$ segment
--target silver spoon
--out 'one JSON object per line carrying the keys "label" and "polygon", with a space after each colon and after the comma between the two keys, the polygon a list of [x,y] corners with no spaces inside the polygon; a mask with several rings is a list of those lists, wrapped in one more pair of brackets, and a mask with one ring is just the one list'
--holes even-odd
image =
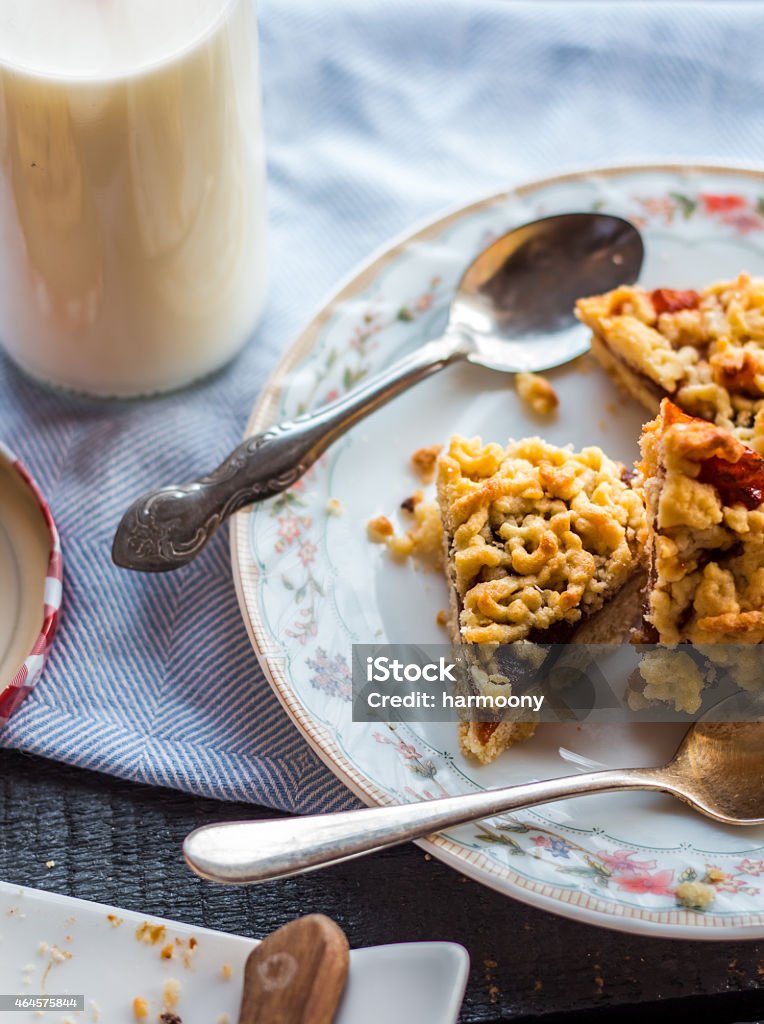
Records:
{"label": "silver spoon", "polygon": [[190,562],[202,549],[218,526],[236,510],[282,491],[296,482],[333,442],[365,416],[417,382],[454,363],[464,361],[505,372],[534,371],[556,367],[587,351],[590,333],[575,320],[573,310],[576,299],[637,280],[645,252],[636,227],[618,217],[596,213],[574,213],[545,218],[510,231],[483,251],[466,270],[453,297],[446,332],[336,401],[313,412],[276,425],[244,441],[215,471],[193,482],[151,491],[132,504],[121,520],[113,542],[112,559],[120,567],[151,572],[171,570]]}
{"label": "silver spoon", "polygon": [[323,815],[206,825],[188,834],[183,849],[186,861],[197,874],[212,881],[231,884],[257,883],[313,870],[475,820],[575,796],[623,790],[656,790],[674,795],[708,817],[729,825],[764,825],[764,725],[760,721],[740,723],[700,721],[689,729],[672,760],[663,767],[607,770],[429,801]]}

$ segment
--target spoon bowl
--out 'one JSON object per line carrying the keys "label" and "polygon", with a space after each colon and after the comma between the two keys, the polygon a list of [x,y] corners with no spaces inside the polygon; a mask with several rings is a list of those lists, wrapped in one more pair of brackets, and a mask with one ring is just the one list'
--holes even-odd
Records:
{"label": "spoon bowl", "polygon": [[112,559],[119,567],[154,572],[173,570],[193,560],[225,519],[242,507],[267,498],[292,486],[336,439],[370,413],[412,385],[453,364],[465,360],[491,369],[512,372],[552,368],[583,354],[589,347],[589,331],[574,319],[575,299],[637,280],[643,257],[643,246],[638,230],[624,219],[601,213],[575,213],[548,217],[513,229],[482,251],[465,271],[452,301],[448,323],[443,337],[428,343],[341,398],[313,412],[279,424],[242,442],[215,471],[190,483],[159,488],[138,498],[122,517],[113,542]]}
{"label": "spoon bowl", "polygon": [[706,816],[730,825],[756,825],[764,823],[764,725],[761,721],[743,722],[708,722],[700,721],[689,730],[672,760],[663,770],[675,794]]}
{"label": "spoon bowl", "polygon": [[544,218],[508,232],[482,251],[461,277],[450,308],[449,330],[467,334],[475,344],[475,351],[466,356],[470,362],[504,372],[539,371],[559,366],[588,351],[590,332],[575,318],[574,309],[577,298],[636,281],[644,258],[644,247],[640,234],[632,224],[620,217],[604,214],[573,213]]}

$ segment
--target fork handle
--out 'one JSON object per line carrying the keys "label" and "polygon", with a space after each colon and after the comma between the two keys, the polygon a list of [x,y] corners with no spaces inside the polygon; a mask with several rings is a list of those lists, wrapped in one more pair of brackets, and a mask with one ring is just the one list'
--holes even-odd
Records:
{"label": "fork handle", "polygon": [[195,559],[219,525],[237,510],[278,493],[293,485],[332,443],[356,423],[406,389],[468,355],[470,349],[463,336],[451,333],[428,343],[342,397],[315,411],[280,423],[243,441],[216,470],[188,484],[162,487],[138,497],[123,516],[113,540],[112,559],[119,567],[148,572],[171,571]]}
{"label": "fork handle", "polygon": [[507,788],[407,804],[307,816],[202,826],[188,835],[183,848],[186,861],[195,872],[206,879],[227,884],[249,884],[287,877],[360,856],[369,852],[427,836],[450,827],[535,805],[576,796],[627,789],[661,790],[671,792],[671,785],[661,769],[616,769],[531,783]]}

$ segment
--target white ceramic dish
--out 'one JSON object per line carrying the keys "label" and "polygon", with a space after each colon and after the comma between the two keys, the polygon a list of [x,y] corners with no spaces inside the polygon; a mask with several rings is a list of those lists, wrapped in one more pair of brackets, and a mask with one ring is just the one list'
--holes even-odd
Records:
{"label": "white ceramic dish", "polygon": [[[318,754],[368,804],[407,801],[570,773],[558,752],[561,745],[611,766],[661,763],[679,741],[675,727],[549,726],[487,768],[478,767],[461,756],[453,724],[378,726],[351,722],[349,661],[353,642],[444,642],[434,617],[447,598],[440,578],[393,564],[366,539],[365,524],[373,514],[391,513],[416,484],[407,467],[409,453],[421,446],[445,441],[453,431],[499,441],[540,432],[553,443],[598,444],[628,464],[634,459],[645,410],[620,396],[603,373],[587,358],[549,374],[562,400],[558,416],[546,422],[535,417],[514,397],[511,378],[468,366],[450,370],[417,387],[352,430],[290,494],[239,513],[231,530],[234,569],[242,610],[253,644],[280,700]],[[438,332],[444,324],[449,297],[465,265],[493,237],[522,222],[557,212],[594,209],[624,215],[643,228],[647,252],[642,281],[648,286],[696,287],[743,270],[764,275],[764,173],[712,167],[650,167],[603,169],[541,182],[467,206],[389,246],[358,271],[321,309],[285,357],[257,403],[248,428],[250,433],[333,396]],[[670,799],[642,793],[593,797],[547,806],[506,819],[458,828],[422,844],[453,867],[503,892],[558,913],[623,930],[684,938],[764,937],[764,829],[727,829],[695,815]],[[710,866],[722,871],[714,902],[703,914],[678,907],[674,890],[683,879],[703,877]],[[340,499],[343,516],[327,515],[328,498]]]}
{"label": "white ceramic dish", "polygon": [[39,678],[57,627],[62,593],[62,562],[58,534],[48,507],[28,471],[8,449],[0,443],[0,724],[8,718]]}
{"label": "white ceramic dish", "polygon": [[[185,1024],[234,1024],[238,1019],[245,961],[256,941],[46,892],[0,883],[0,993],[17,995],[84,995],[84,1013],[49,1009],[41,1019],[33,1009],[13,1012],[13,1020],[21,1024],[43,1021],[100,1021],[104,1024],[134,1024],[133,999],[146,999],[151,1022],[164,1010],[173,1010]],[[335,1024],[453,1024],[458,1018],[470,961],[461,945],[433,942],[381,946],[351,951],[349,978]],[[168,1006],[166,994],[174,990],[178,982],[177,1006]],[[171,959],[162,958],[162,949],[172,950]]]}

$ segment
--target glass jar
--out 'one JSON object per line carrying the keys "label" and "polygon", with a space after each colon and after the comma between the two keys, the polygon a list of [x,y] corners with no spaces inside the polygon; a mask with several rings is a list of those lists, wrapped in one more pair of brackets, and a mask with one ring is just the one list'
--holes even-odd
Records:
{"label": "glass jar", "polygon": [[217,369],[236,353],[253,331],[265,299],[265,180],[256,20],[251,0],[56,0],[4,0],[0,9],[0,342],[14,361],[36,378],[73,390],[107,396],[143,395],[180,387]]}

